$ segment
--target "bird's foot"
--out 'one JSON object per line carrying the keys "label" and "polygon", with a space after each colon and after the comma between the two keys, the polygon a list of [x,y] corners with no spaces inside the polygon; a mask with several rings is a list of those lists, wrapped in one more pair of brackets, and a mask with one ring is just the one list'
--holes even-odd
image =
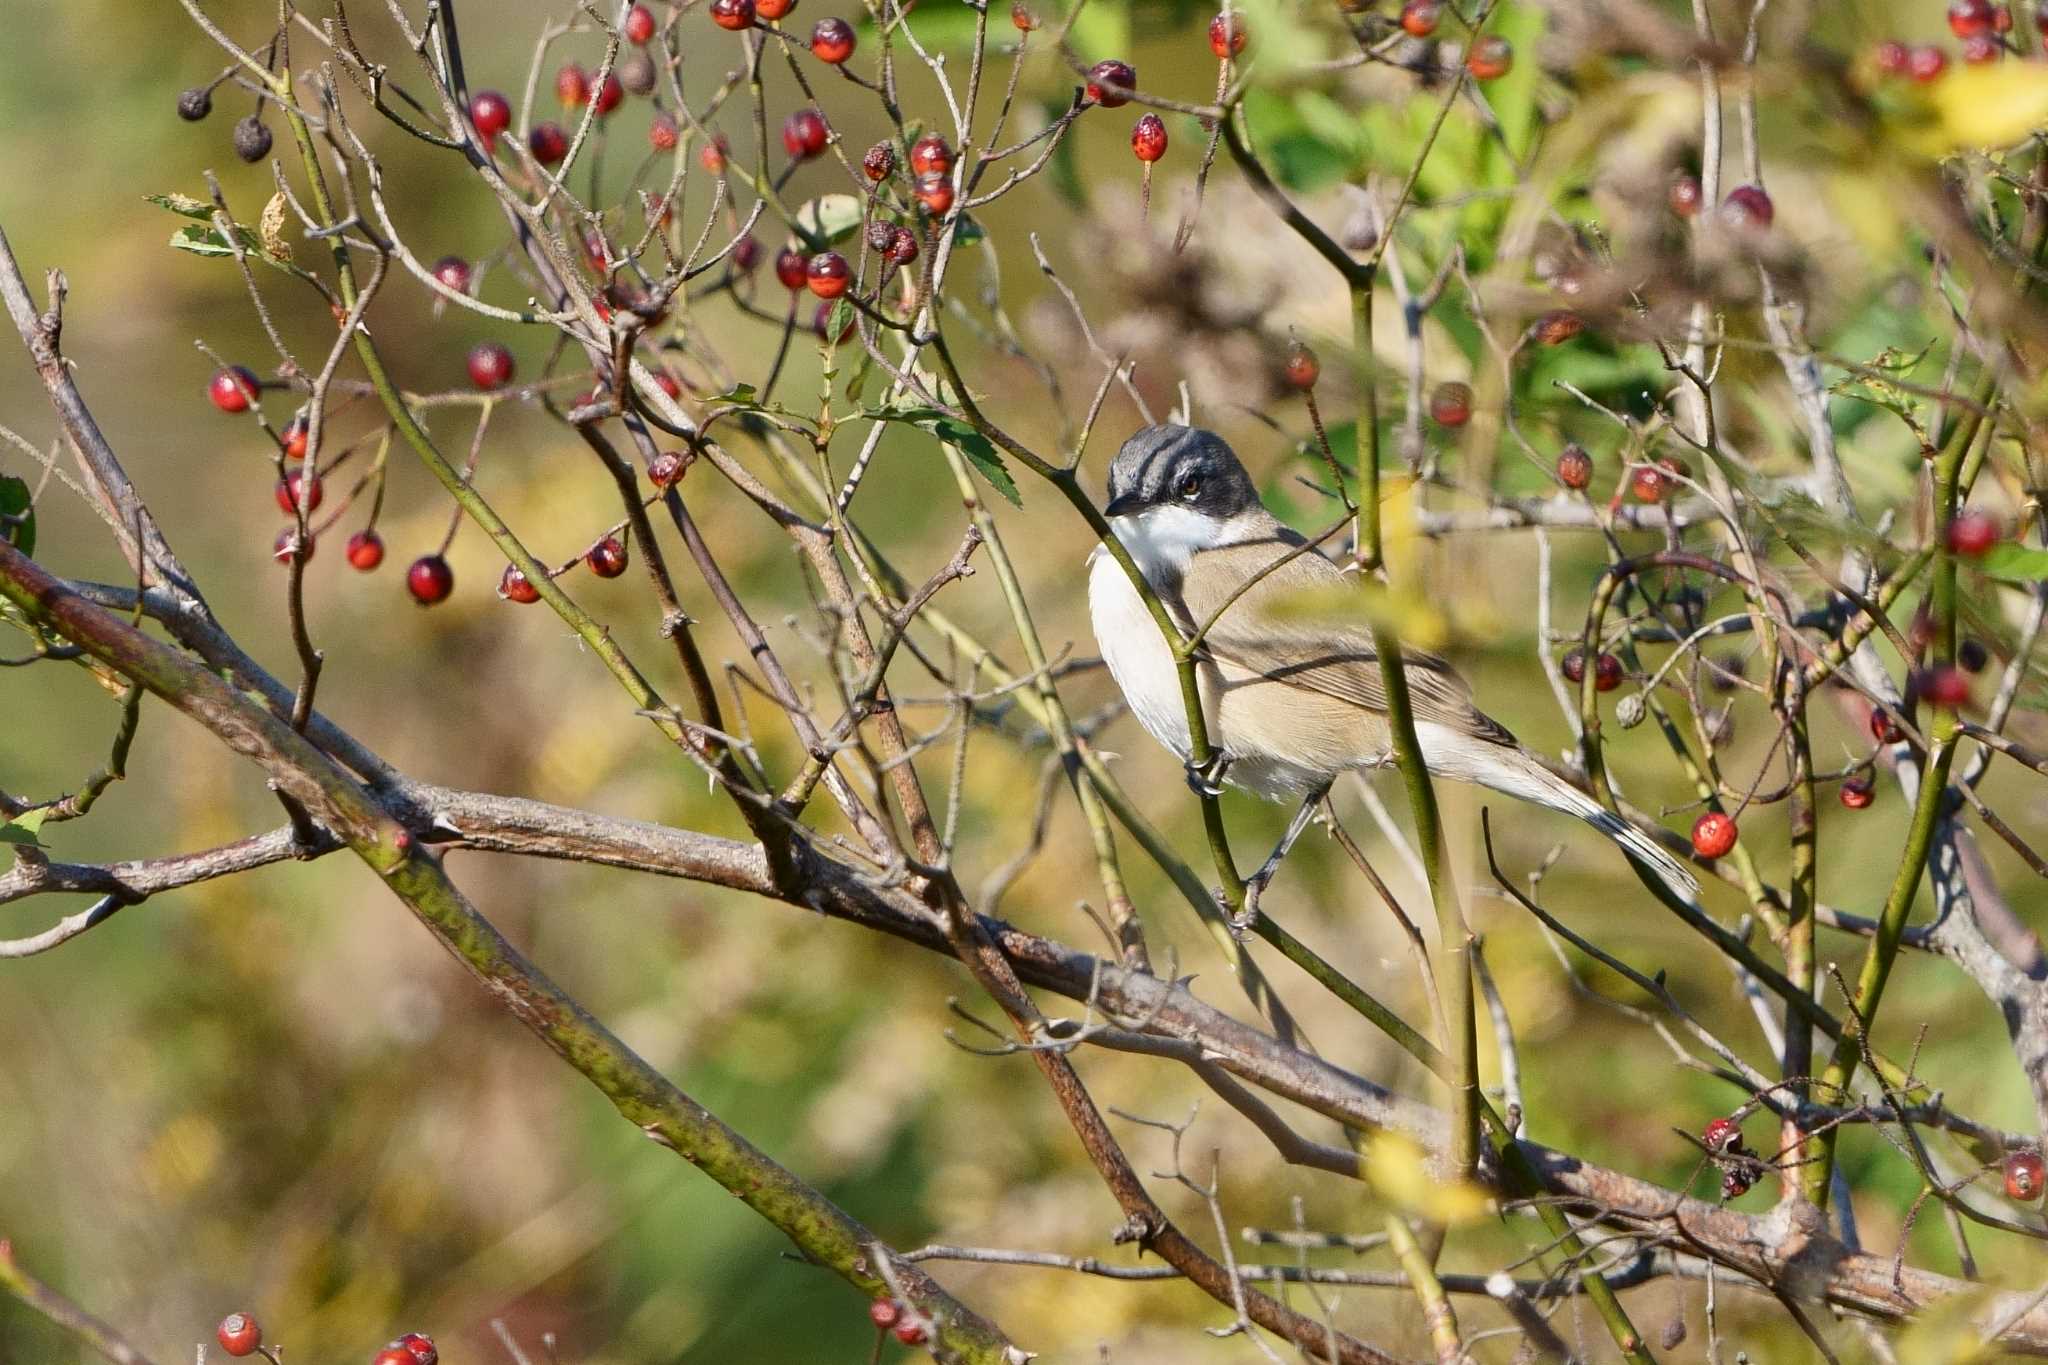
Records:
{"label": "bird's foot", "polygon": [[1188,786],[1197,796],[1216,797],[1222,794],[1222,782],[1229,764],[1228,758],[1219,752],[1211,755],[1207,762],[1199,765],[1191,761],[1184,763],[1184,772]]}
{"label": "bird's foot", "polygon": [[1240,906],[1233,909],[1219,891],[1217,897],[1226,925],[1236,939],[1247,942],[1253,935],[1261,914],[1260,900],[1268,881],[1255,876],[1244,884]]}

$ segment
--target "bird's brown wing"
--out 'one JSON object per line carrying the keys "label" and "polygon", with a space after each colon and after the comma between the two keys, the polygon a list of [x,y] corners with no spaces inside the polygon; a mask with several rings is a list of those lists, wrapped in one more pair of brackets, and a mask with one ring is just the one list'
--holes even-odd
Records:
{"label": "bird's brown wing", "polygon": [[[1271,536],[1196,553],[1178,585],[1172,603],[1184,629],[1197,629],[1230,602],[1203,637],[1202,648],[1211,655],[1276,682],[1311,690],[1382,715],[1388,710],[1384,678],[1370,633],[1355,620],[1333,615],[1314,600],[1350,583],[1333,564],[1312,549],[1275,568],[1269,567],[1301,543],[1297,534],[1280,528]],[[1402,649],[1415,719],[1439,724],[1490,742],[1514,746],[1514,735],[1478,709],[1467,686],[1443,657],[1421,650]],[[1230,594],[1252,574],[1269,570],[1259,582],[1231,602]]]}

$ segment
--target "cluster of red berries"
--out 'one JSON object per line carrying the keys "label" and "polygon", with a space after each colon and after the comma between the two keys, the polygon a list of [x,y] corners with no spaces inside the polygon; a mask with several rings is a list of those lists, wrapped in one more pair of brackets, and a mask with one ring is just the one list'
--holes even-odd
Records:
{"label": "cluster of red berries", "polygon": [[1747,1145],[1739,1124],[1735,1119],[1724,1117],[1711,1120],[1702,1132],[1701,1140],[1721,1173],[1722,1199],[1727,1200],[1738,1198],[1754,1186],[1762,1163]]}
{"label": "cluster of red berries", "polygon": [[[601,578],[616,578],[627,570],[629,559],[626,544],[616,536],[608,534],[585,552],[581,562],[594,574]],[[497,594],[503,599],[520,604],[530,604],[540,601],[541,594],[538,588],[517,565],[508,564],[502,574]],[[663,460],[676,460],[675,471],[668,479],[668,483],[679,477],[681,462],[679,457],[668,455],[656,460],[656,466]],[[663,486],[655,468],[650,466],[650,477]]]}
{"label": "cluster of red berries", "polygon": [[[1998,61],[2009,48],[2007,36],[2013,25],[2012,11],[2003,0],[1954,0],[1947,7],[1947,22],[1952,33],[1961,43],[1961,56],[1967,64],[1980,64]],[[1877,72],[1888,77],[1903,77],[1922,84],[1935,82],[1948,68],[1948,53],[1933,44],[1909,46],[1895,39],[1879,43],[1872,56]],[[2035,21],[2044,37],[2048,37],[2048,9],[2036,8]]]}
{"label": "cluster of red berries", "polygon": [[894,1298],[877,1298],[869,1303],[869,1318],[879,1331],[893,1332],[900,1343],[913,1346],[925,1343],[929,1335],[923,1323]]}
{"label": "cluster of red berries", "polygon": [[[1744,183],[1733,188],[1724,196],[1721,207],[1721,220],[1734,229],[1760,233],[1772,227],[1775,215],[1774,203],[1763,187]],[[1697,177],[1690,173],[1682,173],[1673,178],[1667,193],[1667,204],[1674,215],[1684,219],[1696,217],[1705,205],[1704,189]]]}

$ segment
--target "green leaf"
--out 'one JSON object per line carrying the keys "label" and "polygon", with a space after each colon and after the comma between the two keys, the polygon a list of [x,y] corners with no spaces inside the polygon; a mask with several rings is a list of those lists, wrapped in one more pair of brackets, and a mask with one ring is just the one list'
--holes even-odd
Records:
{"label": "green leaf", "polygon": [[715,402],[744,407],[759,407],[755,389],[750,385],[742,383],[736,385],[731,389],[717,396]]}
{"label": "green leaf", "polygon": [[216,206],[208,201],[182,194],[168,193],[143,196],[146,200],[181,216],[210,223]]}
{"label": "green leaf", "polygon": [[841,298],[834,303],[826,322],[825,335],[829,338],[839,338],[854,322],[855,308],[849,299]]}
{"label": "green leaf", "polygon": [[27,811],[5,823],[0,823],[0,842],[29,847],[41,847],[37,835],[49,812],[49,808],[42,807]]}
{"label": "green leaf", "polygon": [[808,201],[799,207],[794,216],[794,221],[799,230],[825,243],[837,242],[850,236],[863,220],[862,199],[849,193],[829,193]]}
{"label": "green leaf", "polygon": [[2042,580],[2048,580],[2048,549],[2030,548],[2008,540],[1994,546],[1977,561],[1976,567],[1987,576],[2002,581],[2029,587]]}
{"label": "green leaf", "polygon": [[[171,247],[201,256],[233,258],[235,251],[227,239],[214,229],[194,224],[176,230],[170,241]],[[246,258],[301,279],[311,278],[304,270],[288,261],[278,259],[268,252],[251,229],[236,223],[233,230]]]}
{"label": "green leaf", "polygon": [[958,449],[985,481],[1013,505],[1021,509],[1022,503],[1019,490],[1001,457],[986,437],[972,428],[952,418],[942,417],[934,422],[917,424],[928,430],[941,441]]}
{"label": "green leaf", "polygon": [[17,477],[0,475],[0,539],[4,539],[25,555],[33,555],[36,542],[36,519],[29,484]]}

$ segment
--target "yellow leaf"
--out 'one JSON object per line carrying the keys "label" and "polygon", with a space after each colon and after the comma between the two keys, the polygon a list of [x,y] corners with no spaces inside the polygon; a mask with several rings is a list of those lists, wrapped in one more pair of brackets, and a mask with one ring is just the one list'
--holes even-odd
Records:
{"label": "yellow leaf", "polygon": [[1445,1179],[1432,1170],[1425,1150],[1406,1135],[1388,1132],[1373,1139],[1368,1150],[1368,1176],[1377,1193],[1404,1212],[1446,1225],[1469,1223],[1487,1215],[1492,1200],[1483,1190],[1462,1181]]}
{"label": "yellow leaf", "polygon": [[2036,62],[2006,61],[1970,66],[1949,72],[1926,90],[1929,121],[1909,131],[1914,144],[1930,155],[1941,155],[1965,148],[2003,146],[2017,142],[2048,125],[2048,67]]}

